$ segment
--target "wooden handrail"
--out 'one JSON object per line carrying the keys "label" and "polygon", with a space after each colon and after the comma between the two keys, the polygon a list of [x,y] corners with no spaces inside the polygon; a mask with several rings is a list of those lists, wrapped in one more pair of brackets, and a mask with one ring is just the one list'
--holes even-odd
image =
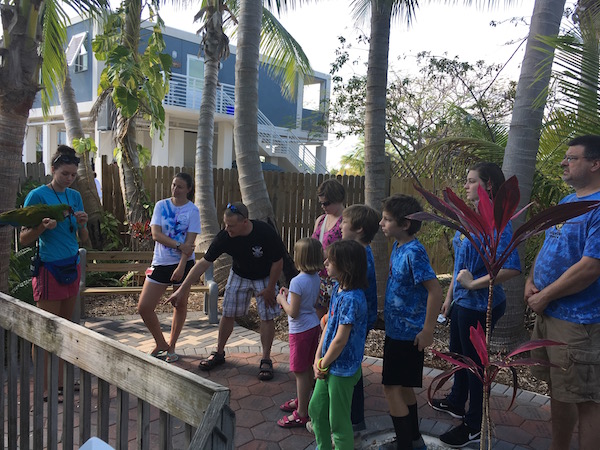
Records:
{"label": "wooden handrail", "polygon": [[[51,353],[52,368],[50,372],[55,374],[57,370],[57,357],[82,370],[82,394],[89,389],[89,375],[94,375],[104,383],[117,387],[117,392],[130,394],[172,416],[195,428],[209,426],[203,423],[206,411],[214,411],[213,401],[218,400],[220,412],[229,401],[229,389],[211,381],[177,367],[165,363],[105,336],[6,295],[0,292],[0,327],[10,332],[9,337],[15,335],[28,342]],[[11,360],[7,381],[15,387],[18,379],[17,362]],[[34,351],[36,366],[33,376],[38,378],[44,372],[39,370],[42,365],[39,352]],[[12,359],[17,356],[15,339],[10,338],[8,351]],[[34,397],[34,416],[41,406],[41,396],[38,388]],[[124,399],[128,396],[123,395],[117,408],[125,408],[123,412],[127,417],[129,405]],[[82,400],[81,406],[80,427],[86,426],[82,419],[85,415],[86,402]],[[16,404],[17,388],[9,391],[9,400]],[[55,394],[50,388],[49,408],[56,399]],[[29,360],[31,353],[21,350],[20,354]],[[19,389],[29,397],[29,380],[26,389]],[[51,386],[57,382],[54,374],[49,382]],[[108,422],[105,430],[97,430],[101,437],[103,432],[108,433]],[[30,372],[28,368],[20,375],[28,377]],[[0,395],[1,407],[4,411],[4,397]],[[214,412],[210,418],[211,430],[214,422]],[[9,413],[8,420],[17,421],[17,417],[12,418]],[[0,353],[4,354],[5,348],[3,344]],[[66,389],[65,400],[69,397]],[[39,386],[39,382],[35,382],[34,387]]]}

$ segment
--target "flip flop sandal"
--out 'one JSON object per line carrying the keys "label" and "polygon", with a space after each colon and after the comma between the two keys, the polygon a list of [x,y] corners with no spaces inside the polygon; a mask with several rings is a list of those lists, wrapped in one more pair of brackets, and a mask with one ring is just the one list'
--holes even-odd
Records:
{"label": "flip flop sandal", "polygon": [[[280,410],[286,412],[290,412],[290,413],[296,410],[297,408],[298,400],[299,399],[295,398],[287,401],[283,404],[280,406]],[[294,406],[292,406],[292,403],[294,403]]]}
{"label": "flip flop sandal", "polygon": [[310,420],[309,416],[304,417],[300,417],[296,411],[292,411],[292,419],[291,421],[288,415],[287,415],[278,420],[277,423],[280,427],[286,428],[305,427],[307,422],[311,421]]}
{"label": "flip flop sandal", "polygon": [[273,379],[274,375],[273,371],[273,367],[272,360],[270,359],[261,359],[259,370],[258,379],[262,381],[267,381]]}
{"label": "flip flop sandal", "polygon": [[177,361],[178,361],[179,357],[175,352],[171,353],[168,353],[167,351],[167,357],[166,355],[165,361],[168,363],[173,363]]}
{"label": "flip flop sandal", "polygon": [[166,358],[168,351],[169,350],[159,350],[157,351],[152,351],[148,353],[151,356],[160,359],[164,360]]}
{"label": "flip flop sandal", "polygon": [[217,366],[225,363],[225,352],[220,353],[213,351],[210,356],[201,360],[199,364],[199,369],[207,371],[212,369]]}

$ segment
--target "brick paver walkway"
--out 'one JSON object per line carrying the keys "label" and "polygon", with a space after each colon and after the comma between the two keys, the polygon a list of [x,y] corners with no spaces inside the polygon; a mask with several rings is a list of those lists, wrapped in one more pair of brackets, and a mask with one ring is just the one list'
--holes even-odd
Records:
{"label": "brick paver walkway", "polygon": [[[287,342],[274,341],[272,354],[276,377],[267,383],[257,380],[258,366],[261,356],[260,338],[258,334],[236,325],[226,348],[226,364],[206,373],[197,368],[200,357],[208,355],[216,346],[218,326],[209,324],[205,316],[196,312],[190,312],[177,346],[179,357],[178,366],[229,387],[231,391],[231,407],[236,413],[236,448],[241,450],[260,449],[314,449],[314,437],[303,428],[287,429],[279,428],[275,422],[283,415],[278,406],[295,395],[295,382],[293,374],[289,373],[289,350]],[[491,403],[497,441],[494,448],[500,450],[532,449],[539,450],[550,448],[550,414],[548,397],[520,390],[512,410],[507,411],[512,390],[502,385],[494,385]],[[366,357],[363,363],[363,370],[365,389],[365,411],[367,430],[361,436],[361,441],[356,444],[357,448],[377,448],[383,438],[391,436],[392,425],[381,383],[381,359]],[[144,352],[150,351],[154,346],[154,342],[139,316],[108,318],[86,318],[85,326]],[[426,390],[432,379],[439,371],[426,368],[423,388],[418,393],[419,414],[423,433],[436,437],[460,422],[444,414],[434,411],[427,405]],[[170,316],[161,316],[163,331],[168,335],[170,324]]]}

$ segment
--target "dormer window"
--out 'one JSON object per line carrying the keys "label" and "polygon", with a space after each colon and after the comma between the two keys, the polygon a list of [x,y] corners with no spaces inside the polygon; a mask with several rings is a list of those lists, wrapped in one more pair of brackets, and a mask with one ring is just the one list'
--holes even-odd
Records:
{"label": "dormer window", "polygon": [[85,45],[87,34],[87,32],[83,32],[72,36],[66,51],[66,58],[68,66],[74,66],[74,70],[76,73],[86,71],[88,70],[88,53]]}

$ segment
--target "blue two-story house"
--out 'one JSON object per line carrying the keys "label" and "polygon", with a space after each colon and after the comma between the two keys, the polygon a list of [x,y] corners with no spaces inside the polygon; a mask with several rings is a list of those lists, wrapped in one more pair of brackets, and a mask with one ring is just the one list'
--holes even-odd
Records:
{"label": "blue two-story house", "polygon": [[[327,129],[326,105],[330,92],[330,75],[315,72],[309,79],[299,80],[297,100],[290,101],[283,97],[279,83],[268,76],[266,65],[261,65],[259,75],[259,144],[261,159],[286,171],[325,173]],[[165,99],[166,127],[163,141],[156,135],[151,139],[148,124],[141,119],[137,120],[137,141],[152,152],[152,165],[165,166],[194,166],[199,112],[203,83],[204,61],[202,57],[200,36],[168,27],[163,30],[167,53],[174,58],[169,90]],[[95,59],[91,50],[91,42],[98,29],[98,25],[89,20],[74,20],[68,31],[68,46],[66,50],[72,84],[86,135],[93,138],[98,148],[97,163],[104,154],[111,162],[114,146],[110,108],[106,108],[94,124],[88,120],[90,111],[97,98],[97,90],[103,64]],[[233,126],[236,47],[230,46],[231,54],[222,64],[219,76],[213,150],[213,165],[218,168],[231,168],[235,160]],[[50,158],[58,144],[66,144],[66,129],[58,97],[49,117],[43,118],[39,102],[35,104],[30,114],[23,158],[25,162],[43,161],[49,167]],[[142,26],[142,40],[145,34],[144,29],[150,28],[152,24],[147,23]]]}

